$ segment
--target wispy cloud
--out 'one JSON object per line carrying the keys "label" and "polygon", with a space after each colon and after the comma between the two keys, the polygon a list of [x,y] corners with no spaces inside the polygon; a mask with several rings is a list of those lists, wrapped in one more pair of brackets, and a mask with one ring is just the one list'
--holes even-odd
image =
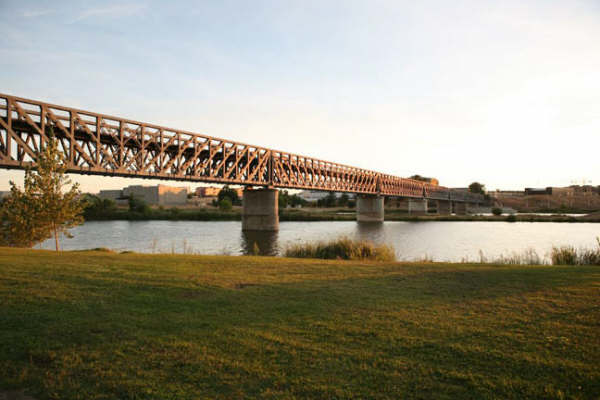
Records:
{"label": "wispy cloud", "polygon": [[22,15],[26,18],[33,18],[42,16],[53,13],[53,11],[51,10],[26,10],[28,11],[24,11]]}
{"label": "wispy cloud", "polygon": [[147,6],[143,4],[133,3],[128,4],[118,4],[105,7],[93,8],[88,9],[83,11],[78,15],[74,18],[73,22],[75,22],[90,18],[101,17],[117,18],[129,16],[138,14],[143,11]]}

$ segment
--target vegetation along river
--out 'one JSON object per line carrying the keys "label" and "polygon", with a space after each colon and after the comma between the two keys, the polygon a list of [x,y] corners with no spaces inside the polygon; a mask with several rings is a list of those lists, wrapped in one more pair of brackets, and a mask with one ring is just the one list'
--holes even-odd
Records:
{"label": "vegetation along river", "polygon": [[[553,246],[569,245],[592,248],[598,245],[595,238],[600,236],[600,224],[587,223],[485,222],[419,222],[387,221],[382,224],[361,224],[351,221],[295,222],[281,222],[279,233],[245,233],[241,231],[241,223],[236,221],[91,221],[73,229],[74,238],[62,238],[61,243],[63,250],[77,250],[103,247],[118,251],[131,251],[149,253],[184,253],[237,255],[251,253],[258,247],[263,255],[281,255],[287,246],[299,243],[333,239],[343,236],[387,244],[394,247],[398,260],[413,260],[432,259],[436,261],[480,261],[481,254],[489,260],[502,256],[522,254],[532,248],[541,258],[546,257]],[[53,242],[49,240],[37,247],[53,250]]]}

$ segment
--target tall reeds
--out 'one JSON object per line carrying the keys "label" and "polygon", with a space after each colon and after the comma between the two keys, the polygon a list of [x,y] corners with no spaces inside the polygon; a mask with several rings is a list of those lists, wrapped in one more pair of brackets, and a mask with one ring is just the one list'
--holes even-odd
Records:
{"label": "tall reeds", "polygon": [[306,243],[289,246],[285,251],[284,257],[303,258],[337,259],[352,260],[395,261],[395,252],[392,246],[384,245],[377,245],[368,241],[358,241],[345,237],[326,242]]}
{"label": "tall reeds", "polygon": [[572,246],[567,246],[553,247],[550,255],[553,265],[600,265],[600,236],[596,239],[597,241],[598,247],[594,249],[579,249],[579,250]]}

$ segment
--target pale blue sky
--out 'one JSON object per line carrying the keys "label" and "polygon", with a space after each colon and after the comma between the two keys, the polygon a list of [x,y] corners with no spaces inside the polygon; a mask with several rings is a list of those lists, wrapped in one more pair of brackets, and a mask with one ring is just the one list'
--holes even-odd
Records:
{"label": "pale blue sky", "polygon": [[[403,176],[416,173],[438,177],[445,186],[465,186],[477,179],[490,189],[571,184],[573,180],[600,182],[600,3],[596,1],[276,1],[148,2],[75,1],[0,1],[0,92],[96,111],[232,139]],[[86,190],[121,187],[140,180],[74,176]],[[8,179],[19,179],[20,173],[0,170],[0,191],[8,188]]]}

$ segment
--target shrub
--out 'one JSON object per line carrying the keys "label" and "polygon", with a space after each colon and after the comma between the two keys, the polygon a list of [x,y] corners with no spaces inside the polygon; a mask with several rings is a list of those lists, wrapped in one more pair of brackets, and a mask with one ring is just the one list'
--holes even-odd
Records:
{"label": "shrub", "polygon": [[140,213],[146,215],[150,214],[151,210],[150,206],[142,199],[134,195],[131,195],[128,200],[129,209],[130,211]]}
{"label": "shrub", "polygon": [[553,247],[551,253],[551,259],[553,265],[577,265],[578,257],[577,250],[572,246],[562,246],[560,247]]}
{"label": "shrub", "polygon": [[572,246],[553,247],[551,253],[552,264],[557,265],[596,265],[600,266],[600,237],[596,238],[598,245],[597,249],[580,249],[579,251]]}
{"label": "shrub", "polygon": [[355,241],[345,237],[327,242],[309,243],[294,245],[287,248],[285,251],[285,257],[304,258],[337,259],[354,260],[395,261],[395,253],[393,247],[386,245],[377,245],[368,241]]}
{"label": "shrub", "polygon": [[232,205],[241,205],[241,200],[235,190],[226,185],[218,192],[217,199],[220,208],[220,203],[225,199],[229,199]]}
{"label": "shrub", "polygon": [[517,220],[515,215],[513,214],[511,214],[507,216],[506,221],[509,222],[516,222],[516,220]]}
{"label": "shrub", "polygon": [[498,207],[494,207],[493,209],[492,207],[492,214],[498,216],[500,216],[502,213],[502,209]]}
{"label": "shrub", "polygon": [[225,197],[219,201],[219,209],[222,211],[231,211],[232,207],[232,203],[230,199],[227,197]]}

